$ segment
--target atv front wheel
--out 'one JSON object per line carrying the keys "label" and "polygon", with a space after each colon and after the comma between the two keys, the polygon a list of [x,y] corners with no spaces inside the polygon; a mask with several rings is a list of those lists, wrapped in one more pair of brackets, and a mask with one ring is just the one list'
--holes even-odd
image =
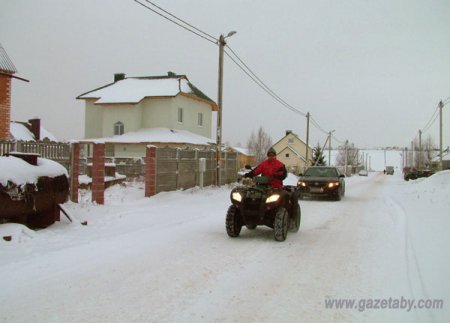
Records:
{"label": "atv front wheel", "polygon": [[287,211],[284,207],[280,207],[277,212],[275,216],[274,223],[274,236],[275,240],[279,241],[283,241],[286,239],[288,231],[289,223],[289,216]]}
{"label": "atv front wheel", "polygon": [[239,209],[234,205],[231,205],[228,210],[227,212],[226,219],[226,228],[227,234],[231,237],[235,237],[239,236],[242,227],[240,213]]}

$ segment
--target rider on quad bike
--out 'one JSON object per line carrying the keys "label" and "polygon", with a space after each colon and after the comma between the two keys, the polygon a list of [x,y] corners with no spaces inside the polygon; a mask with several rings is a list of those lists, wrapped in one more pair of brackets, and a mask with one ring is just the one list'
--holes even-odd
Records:
{"label": "rider on quad bike", "polygon": [[276,153],[275,149],[271,147],[267,153],[267,159],[263,161],[254,169],[248,173],[245,174],[244,177],[252,177],[256,176],[260,174],[263,176],[269,177],[269,183],[270,187],[275,188],[283,188],[283,185],[282,181],[287,177],[287,171],[285,165],[280,161],[276,159]]}
{"label": "rider on quad bike", "polygon": [[[288,186],[284,187],[282,181],[286,178],[287,172],[284,164],[276,159],[276,153],[274,149],[270,148],[267,154],[268,158],[259,164],[255,169],[244,175],[247,178],[255,178],[249,185],[243,186],[239,186],[233,189],[230,196],[232,204],[228,210],[226,220],[226,226],[227,234],[231,237],[235,237],[239,236],[241,229],[244,225],[249,229],[255,229],[257,225],[264,225],[274,229],[274,238],[278,241],[285,241],[288,231],[297,232],[300,225],[301,212],[296,193],[295,187]],[[263,176],[254,177],[260,174]]]}

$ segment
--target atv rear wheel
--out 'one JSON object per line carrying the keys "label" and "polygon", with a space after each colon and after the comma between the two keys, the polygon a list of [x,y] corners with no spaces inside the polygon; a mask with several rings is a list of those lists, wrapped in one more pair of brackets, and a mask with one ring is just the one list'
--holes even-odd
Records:
{"label": "atv rear wheel", "polygon": [[227,212],[226,219],[226,228],[227,234],[231,237],[235,237],[239,236],[242,226],[240,212],[238,208],[234,205],[231,205],[228,210]]}
{"label": "atv rear wheel", "polygon": [[298,232],[300,227],[301,219],[301,209],[299,204],[298,203],[294,206],[293,210],[292,219],[291,217],[289,232]]}
{"label": "atv rear wheel", "polygon": [[274,223],[274,236],[275,240],[279,241],[283,241],[286,239],[288,231],[289,223],[289,216],[287,211],[284,207],[280,207],[277,212],[275,216]]}

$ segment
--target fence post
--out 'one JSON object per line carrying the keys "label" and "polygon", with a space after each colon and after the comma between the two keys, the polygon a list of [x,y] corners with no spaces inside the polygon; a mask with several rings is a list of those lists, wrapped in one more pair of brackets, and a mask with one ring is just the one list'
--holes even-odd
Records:
{"label": "fence post", "polygon": [[156,194],[156,149],[158,149],[154,146],[147,146],[146,149],[146,163],[145,170],[146,168],[145,175],[145,197],[150,197]]}
{"label": "fence post", "polygon": [[105,177],[105,144],[101,144],[93,143],[93,154],[92,177],[92,200],[99,204],[104,204],[104,193],[105,185],[104,181]]}
{"label": "fence post", "polygon": [[79,183],[79,178],[80,164],[79,160],[80,150],[80,144],[78,143],[74,143],[73,142],[71,151],[70,170],[70,200],[75,203],[78,203],[78,199],[79,197],[78,193]]}

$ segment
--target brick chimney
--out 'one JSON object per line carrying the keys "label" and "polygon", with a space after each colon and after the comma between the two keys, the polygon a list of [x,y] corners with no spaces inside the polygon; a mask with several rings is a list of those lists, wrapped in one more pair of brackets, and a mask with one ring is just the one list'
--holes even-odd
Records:
{"label": "brick chimney", "polygon": [[10,122],[11,100],[11,77],[8,75],[0,74],[0,140],[10,140]]}
{"label": "brick chimney", "polygon": [[34,136],[36,141],[40,140],[41,139],[40,132],[41,122],[39,118],[34,118],[27,121],[29,122],[31,126],[30,129]]}

